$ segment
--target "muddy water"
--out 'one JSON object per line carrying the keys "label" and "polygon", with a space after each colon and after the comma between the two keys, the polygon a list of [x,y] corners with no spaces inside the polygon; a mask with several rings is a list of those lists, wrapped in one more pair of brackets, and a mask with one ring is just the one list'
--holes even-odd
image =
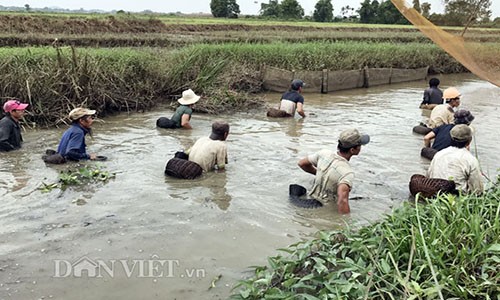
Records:
{"label": "muddy water", "polygon": [[[341,228],[347,222],[359,225],[376,220],[408,198],[408,180],[412,174],[425,172],[429,162],[419,156],[422,137],[411,133],[412,126],[426,119],[426,113],[417,108],[426,83],[423,81],[320,95],[305,95],[307,119],[270,120],[264,110],[220,116],[231,123],[231,132],[228,140],[229,164],[226,173],[211,173],[191,182],[163,177],[164,164],[176,151],[192,145],[197,138],[208,135],[212,116],[194,114],[192,131],[155,130],[154,121],[162,115],[171,115],[171,111],[161,110],[140,114],[115,116],[95,124],[94,138],[88,142],[90,150],[109,157],[108,161],[100,164],[108,171],[116,173],[116,178],[107,183],[42,193],[37,189],[41,184],[55,182],[59,171],[67,167],[46,167],[39,156],[47,148],[55,148],[64,128],[24,132],[25,144],[21,151],[0,154],[0,299],[139,299],[225,299],[237,280],[249,275],[248,266],[266,264],[266,257],[277,253],[275,249],[309,238],[319,229]],[[322,148],[335,148],[338,134],[347,127],[356,127],[371,135],[372,141],[351,162],[356,174],[350,216],[338,216],[333,205],[311,210],[294,207],[286,200],[289,183],[299,183],[310,188],[313,178],[299,169],[296,164],[301,157]],[[477,155],[486,174],[493,178],[500,165],[497,161],[500,89],[469,75],[441,76],[443,86],[456,85],[463,94],[462,106],[471,109],[475,116]],[[93,263],[100,264],[101,273],[78,273],[79,268],[94,267]],[[276,93],[265,96],[271,106],[280,97]],[[212,281],[220,275],[214,287],[210,288]]]}

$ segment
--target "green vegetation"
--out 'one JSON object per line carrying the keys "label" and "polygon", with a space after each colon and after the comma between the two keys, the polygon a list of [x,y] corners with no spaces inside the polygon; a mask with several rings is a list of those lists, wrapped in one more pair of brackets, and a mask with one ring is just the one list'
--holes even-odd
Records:
{"label": "green vegetation", "polygon": [[414,206],[407,203],[379,222],[355,231],[318,232],[318,239],[295,244],[286,249],[279,249],[286,254],[268,258],[269,267],[256,267],[254,277],[240,282],[238,294],[233,295],[232,299],[500,299],[500,185],[481,196],[462,196],[442,195],[425,205],[416,202]]}
{"label": "green vegetation", "polygon": [[40,190],[43,192],[49,192],[54,189],[59,188],[63,190],[69,186],[77,185],[81,185],[89,183],[106,182],[110,179],[115,178],[115,173],[110,173],[107,171],[102,170],[99,166],[84,166],[74,170],[70,169],[63,171],[59,174],[59,178],[58,183],[42,183]]}
{"label": "green vegetation", "polygon": [[434,45],[417,43],[401,44],[349,42],[314,42],[295,44],[284,43],[254,44],[229,43],[220,45],[202,44],[175,50],[152,48],[77,49],[73,48],[0,48],[0,70],[4,84],[0,88],[0,97],[15,96],[29,102],[31,115],[26,117],[27,121],[43,125],[62,123],[67,113],[73,106],[82,104],[99,110],[100,116],[119,111],[140,111],[149,109],[162,101],[170,100],[171,95],[179,95],[185,88],[191,88],[207,98],[197,106],[200,111],[215,113],[247,108],[257,105],[259,97],[255,93],[260,92],[262,83],[261,72],[264,65],[272,66],[290,70],[294,69],[321,70],[325,68],[332,70],[342,70],[377,67],[416,68],[430,66],[433,71],[447,73],[464,71],[463,67]]}
{"label": "green vegetation", "polygon": [[[367,67],[417,68],[429,66],[430,72],[449,73],[467,71],[461,65],[433,44],[418,31],[410,26],[347,24],[216,19],[212,18],[185,19],[177,17],[154,18],[144,15],[118,14],[114,16],[83,16],[16,13],[0,15],[0,70],[3,74],[0,98],[15,97],[30,103],[30,115],[25,118],[29,123],[44,126],[65,122],[65,116],[74,106],[83,105],[97,109],[100,116],[121,111],[142,111],[152,108],[160,102],[175,99],[185,88],[191,88],[205,97],[197,107],[198,111],[216,113],[247,109],[260,104],[258,93],[262,90],[263,66],[271,66],[291,70],[349,70]],[[500,42],[498,30],[475,30],[468,31],[474,41],[490,44],[494,50]],[[449,28],[453,32],[460,32],[455,28]],[[285,3],[292,5],[293,0]]]}

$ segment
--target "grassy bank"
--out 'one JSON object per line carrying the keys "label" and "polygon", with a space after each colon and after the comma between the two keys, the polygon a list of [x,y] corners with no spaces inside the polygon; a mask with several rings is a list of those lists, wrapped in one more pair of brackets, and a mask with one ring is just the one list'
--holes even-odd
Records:
{"label": "grassy bank", "polygon": [[247,108],[256,104],[258,98],[255,93],[260,92],[262,83],[261,72],[262,66],[267,65],[290,70],[321,70],[325,68],[332,70],[345,70],[374,67],[417,68],[427,66],[434,72],[444,73],[463,72],[464,68],[435,45],[418,43],[404,44],[347,42],[341,43],[315,42],[298,44],[283,43],[261,44],[248,44],[232,43],[220,45],[202,44],[175,50],[152,48],[131,49],[127,48],[102,49],[78,48],[0,48],[1,98],[14,97],[30,102],[32,115],[26,120],[42,125],[58,124],[73,105],[81,104],[98,109],[101,114],[123,111],[139,111],[151,108],[159,102],[167,100],[189,88],[205,96],[205,100],[199,106],[200,111],[221,112]]}
{"label": "grassy bank", "polygon": [[405,205],[383,220],[356,231],[319,232],[317,239],[296,244],[281,250],[284,254],[269,258],[269,267],[256,267],[254,277],[240,283],[238,294],[232,295],[235,299],[499,299],[500,294],[500,188],[498,185],[482,196],[442,196],[428,204]]}

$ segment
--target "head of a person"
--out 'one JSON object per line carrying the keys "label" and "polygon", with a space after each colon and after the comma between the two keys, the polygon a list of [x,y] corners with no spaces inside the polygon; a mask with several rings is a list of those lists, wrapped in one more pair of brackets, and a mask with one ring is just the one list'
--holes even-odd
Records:
{"label": "head of a person", "polygon": [[471,128],[467,125],[463,124],[459,124],[454,126],[450,132],[451,140],[451,146],[453,146],[459,148],[463,148],[469,145],[472,139],[472,132]]}
{"label": "head of a person", "polygon": [[216,140],[220,140],[225,141],[229,133],[230,127],[228,123],[222,120],[217,120],[212,123],[212,132],[210,136],[211,139]]}
{"label": "head of a person", "polygon": [[431,78],[429,81],[429,86],[432,87],[438,87],[440,83],[440,80],[436,78]]}
{"label": "head of a person", "polygon": [[454,123],[457,124],[461,124],[470,125],[471,123],[475,118],[470,111],[464,109],[460,109],[454,113]]}
{"label": "head of a person", "polygon": [[69,117],[72,122],[78,124],[84,128],[89,129],[90,129],[93,123],[95,116],[96,111],[87,109],[85,108],[79,107],[74,109],[69,113]]}
{"label": "head of a person", "polygon": [[8,115],[17,120],[18,120],[22,119],[25,113],[25,109],[29,106],[25,103],[22,103],[18,100],[9,100],[4,103],[3,108],[4,112]]}
{"label": "head of a person", "polygon": [[447,104],[448,104],[453,107],[457,107],[460,105],[460,101],[461,95],[459,91],[454,87],[450,87],[443,91],[443,98]]}
{"label": "head of a person", "polygon": [[369,143],[370,139],[369,135],[365,134],[361,134],[357,129],[347,129],[342,132],[339,137],[337,149],[342,153],[347,154],[355,155],[359,154],[362,145],[365,145]]}
{"label": "head of a person", "polygon": [[305,84],[302,80],[298,79],[294,79],[291,84],[291,90],[297,91],[301,91]]}
{"label": "head of a person", "polygon": [[192,106],[193,105],[200,100],[200,96],[196,95],[193,90],[189,89],[182,92],[182,98],[178,99],[177,101],[182,105]]}

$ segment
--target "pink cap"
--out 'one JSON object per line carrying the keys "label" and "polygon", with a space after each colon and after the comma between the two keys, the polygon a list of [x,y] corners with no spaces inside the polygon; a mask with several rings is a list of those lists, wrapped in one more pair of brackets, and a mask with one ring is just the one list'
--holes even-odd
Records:
{"label": "pink cap", "polygon": [[14,110],[23,110],[27,108],[28,106],[28,104],[22,103],[20,101],[16,100],[9,100],[4,104],[3,109],[6,112],[10,112]]}

